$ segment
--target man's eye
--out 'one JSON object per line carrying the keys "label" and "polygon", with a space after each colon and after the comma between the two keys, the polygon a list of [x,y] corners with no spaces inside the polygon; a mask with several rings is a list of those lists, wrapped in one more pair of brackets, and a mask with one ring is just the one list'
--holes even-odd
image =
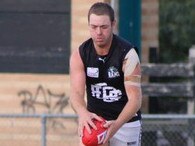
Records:
{"label": "man's eye", "polygon": [[95,26],[91,26],[92,29],[95,29],[97,27]]}
{"label": "man's eye", "polygon": [[106,25],[101,27],[103,29],[107,29],[109,27]]}

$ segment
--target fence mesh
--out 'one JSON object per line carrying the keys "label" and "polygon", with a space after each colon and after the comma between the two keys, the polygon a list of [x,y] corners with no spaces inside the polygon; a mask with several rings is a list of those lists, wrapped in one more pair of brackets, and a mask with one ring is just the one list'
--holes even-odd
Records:
{"label": "fence mesh", "polygon": [[183,116],[175,116],[166,118],[166,116],[161,117],[161,116],[151,118],[147,118],[147,116],[146,116],[143,121],[142,126],[143,130],[142,137],[142,146],[194,146],[195,134],[195,118],[191,118],[186,116],[182,117]]}
{"label": "fence mesh", "polygon": [[5,146],[41,146],[41,124],[40,119],[34,118],[0,118],[0,145]]}
{"label": "fence mesh", "polygon": [[8,114],[10,115],[0,115],[0,146],[57,146],[78,146],[78,142],[79,140],[77,134],[77,120],[75,116],[57,115],[51,115],[47,114],[39,115],[31,115],[25,114],[12,115]]}

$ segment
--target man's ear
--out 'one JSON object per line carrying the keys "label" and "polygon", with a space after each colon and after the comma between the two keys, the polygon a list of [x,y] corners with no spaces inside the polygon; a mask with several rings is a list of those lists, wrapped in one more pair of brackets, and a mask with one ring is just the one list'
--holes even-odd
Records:
{"label": "man's ear", "polygon": [[116,25],[116,20],[115,20],[111,22],[112,27],[114,28]]}

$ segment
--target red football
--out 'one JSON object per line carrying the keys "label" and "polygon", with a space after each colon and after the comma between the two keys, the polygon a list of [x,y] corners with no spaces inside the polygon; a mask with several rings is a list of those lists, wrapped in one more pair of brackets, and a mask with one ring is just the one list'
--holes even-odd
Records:
{"label": "red football", "polygon": [[92,128],[91,129],[91,134],[88,133],[85,127],[83,130],[83,134],[82,141],[85,146],[97,146],[103,143],[104,140],[106,136],[107,130],[107,128],[103,127],[103,126],[106,121],[103,118],[103,121],[99,121],[95,119],[93,119],[93,121],[97,128],[97,130],[96,130]]}

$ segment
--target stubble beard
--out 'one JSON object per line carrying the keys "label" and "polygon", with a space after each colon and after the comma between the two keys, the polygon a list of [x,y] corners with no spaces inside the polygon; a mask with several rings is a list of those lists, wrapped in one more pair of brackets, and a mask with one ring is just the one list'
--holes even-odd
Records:
{"label": "stubble beard", "polygon": [[111,35],[108,39],[107,37],[107,40],[102,42],[97,42],[95,43],[98,48],[102,49],[107,48],[107,46],[111,44],[112,40],[112,36]]}

